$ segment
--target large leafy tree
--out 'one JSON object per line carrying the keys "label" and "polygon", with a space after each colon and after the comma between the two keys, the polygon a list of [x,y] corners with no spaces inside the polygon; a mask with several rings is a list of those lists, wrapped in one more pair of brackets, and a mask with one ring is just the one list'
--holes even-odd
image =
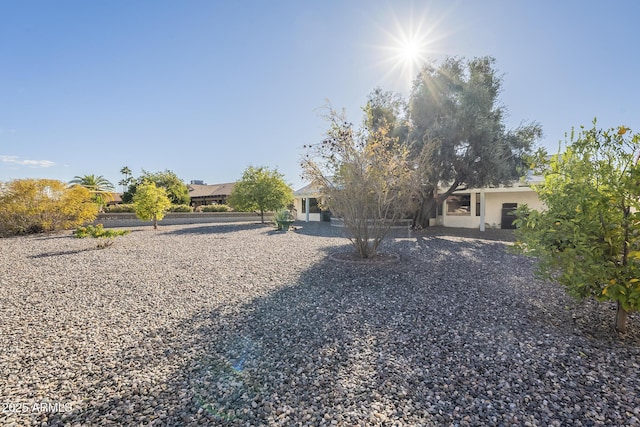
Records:
{"label": "large leafy tree", "polygon": [[538,257],[541,276],[563,285],[574,297],[615,301],[618,308],[614,327],[620,332],[625,332],[628,312],[640,309],[640,166],[637,161],[640,150],[640,134],[634,135],[625,127],[603,131],[597,129],[594,122],[594,128],[581,131],[577,137],[572,139],[564,152],[553,157],[544,175],[544,183],[536,190],[547,208],[542,211],[529,210],[525,205],[518,210],[517,248]]}
{"label": "large leafy tree", "polygon": [[400,94],[389,91],[385,91],[380,88],[375,88],[368,97],[367,102],[364,108],[365,118],[364,125],[368,132],[377,132],[383,129],[389,137],[395,138],[398,143],[406,143],[409,135],[410,127],[408,119],[408,108],[407,101]]}
{"label": "large leafy tree", "polygon": [[95,219],[99,208],[92,200],[92,194],[88,189],[81,186],[68,186],[61,181],[46,179],[24,179],[11,181],[0,185],[0,235],[9,235],[51,231],[72,228]]}
{"label": "large leafy tree", "polygon": [[291,188],[284,180],[284,176],[276,170],[271,170],[265,167],[257,167],[249,166],[244,172],[241,180],[236,183],[229,197],[228,202],[231,207],[238,211],[259,211],[261,216],[261,221],[264,225],[264,213],[268,211],[274,211],[285,207],[293,201],[293,193]]}
{"label": "large leafy tree", "polygon": [[[421,173],[421,185],[417,196],[419,202],[413,225],[426,226],[432,211],[452,193],[462,186],[473,187],[507,184],[523,175],[526,169],[527,157],[533,150],[533,144],[542,134],[540,125],[530,124],[511,130],[507,129],[504,122],[505,110],[498,102],[502,81],[494,66],[495,59],[488,57],[469,60],[449,58],[438,65],[430,64],[424,66],[416,79],[410,96],[408,112],[411,128],[408,137],[418,169]],[[445,188],[444,192],[438,193],[438,186]]]}
{"label": "large leafy tree", "polygon": [[367,114],[363,128],[357,129],[347,121],[344,115],[331,110],[328,115],[329,127],[326,138],[321,143],[310,147],[310,153],[303,159],[302,164],[305,176],[317,187],[325,199],[324,203],[329,207],[334,214],[342,218],[358,255],[363,258],[372,258],[376,256],[378,247],[393,224],[407,212],[412,186],[413,169],[409,160],[407,147],[398,143],[398,138],[391,136],[391,126],[385,117],[374,123],[371,114]]}
{"label": "large leafy tree", "polygon": [[114,187],[112,183],[101,175],[92,175],[75,176],[70,182],[70,184],[79,185],[87,189],[91,192],[93,200],[99,205],[100,209],[109,201],[113,199],[113,195]]}
{"label": "large leafy tree", "polygon": [[137,217],[145,221],[152,221],[155,230],[157,228],[157,223],[164,218],[165,214],[170,207],[171,203],[166,191],[163,187],[157,187],[155,183],[151,182],[147,182],[138,186],[136,193],[133,198],[134,208]]}
{"label": "large leafy tree", "polygon": [[146,183],[153,183],[158,187],[164,188],[168,197],[172,204],[180,205],[185,204],[189,204],[190,200],[188,188],[186,184],[173,172],[169,170],[158,172],[149,172],[143,169],[141,176],[136,179],[130,184],[128,189],[123,195],[123,202],[128,203],[132,202],[135,194],[139,186]]}

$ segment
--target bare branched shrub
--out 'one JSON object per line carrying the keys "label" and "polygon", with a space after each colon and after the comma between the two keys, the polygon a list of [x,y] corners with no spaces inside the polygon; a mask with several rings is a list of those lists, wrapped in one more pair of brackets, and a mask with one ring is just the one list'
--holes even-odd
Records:
{"label": "bare branched shrub", "polygon": [[408,160],[408,150],[389,134],[389,126],[379,126],[374,130],[363,127],[357,129],[346,120],[345,114],[330,109],[327,118],[329,125],[326,137],[321,143],[308,147],[309,151],[302,163],[305,178],[309,179],[318,189],[323,197],[323,205],[329,208],[336,216],[341,217],[358,254],[364,258],[374,258],[379,245],[393,224],[405,216],[409,209],[414,172]]}

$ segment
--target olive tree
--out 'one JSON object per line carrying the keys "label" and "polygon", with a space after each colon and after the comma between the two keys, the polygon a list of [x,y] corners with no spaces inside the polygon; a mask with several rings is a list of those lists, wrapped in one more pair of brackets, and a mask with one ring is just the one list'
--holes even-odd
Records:
{"label": "olive tree", "polygon": [[[429,218],[434,209],[461,186],[480,188],[489,185],[508,184],[526,174],[528,157],[534,150],[533,144],[542,134],[540,126],[534,123],[507,130],[505,123],[505,109],[499,102],[502,80],[495,67],[495,59],[487,57],[468,59],[449,58],[439,64],[428,64],[423,67],[414,83],[408,105],[409,129],[407,138],[412,148],[412,155],[421,174],[418,206],[414,216],[414,226],[428,226]],[[439,191],[439,187],[444,187],[444,191]]]}
{"label": "olive tree", "polygon": [[572,132],[571,139],[564,152],[553,156],[544,174],[544,183],[536,189],[546,208],[541,211],[531,210],[524,205],[517,212],[517,249],[535,256],[539,258],[539,274],[565,287],[570,294],[581,299],[591,297],[601,301],[611,300],[617,303],[615,330],[625,333],[628,312],[640,309],[640,166],[638,162],[640,135],[632,134],[626,127],[599,131],[594,120],[594,128],[586,130],[582,128],[577,136]]}
{"label": "olive tree", "polygon": [[398,143],[398,138],[390,136],[389,126],[381,122],[374,127],[370,125],[371,121],[367,119],[361,128],[356,128],[346,120],[345,114],[330,110],[327,116],[329,128],[323,141],[309,147],[309,152],[302,162],[304,176],[312,182],[324,197],[324,203],[336,216],[341,217],[358,255],[363,258],[372,258],[376,256],[378,247],[394,223],[408,212],[411,198],[413,171],[408,160],[409,153],[405,146]]}
{"label": "olive tree", "polygon": [[157,223],[164,218],[165,213],[171,206],[171,202],[165,189],[161,187],[157,187],[154,182],[148,182],[137,186],[137,190],[133,198],[135,212],[137,217],[145,221],[153,221],[154,230],[157,229]]}

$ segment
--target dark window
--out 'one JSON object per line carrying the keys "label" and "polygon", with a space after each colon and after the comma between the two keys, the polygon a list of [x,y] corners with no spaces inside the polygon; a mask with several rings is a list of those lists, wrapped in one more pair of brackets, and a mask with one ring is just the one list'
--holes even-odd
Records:
{"label": "dark window", "polygon": [[[316,198],[309,198],[309,213],[321,213],[321,210],[318,205],[318,199]],[[302,213],[306,213],[306,198],[302,198]]]}
{"label": "dark window", "polygon": [[481,198],[480,197],[480,193],[476,193],[476,216],[481,216],[481,207],[480,202]]}
{"label": "dark window", "polygon": [[471,215],[471,196],[472,195],[468,194],[451,195],[447,200],[447,215]]}

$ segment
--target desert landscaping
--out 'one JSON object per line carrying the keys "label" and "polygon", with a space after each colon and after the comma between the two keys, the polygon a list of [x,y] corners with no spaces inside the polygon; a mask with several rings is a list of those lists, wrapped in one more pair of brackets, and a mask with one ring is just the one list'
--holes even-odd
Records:
{"label": "desert landscaping", "polygon": [[[380,252],[399,255],[398,263],[335,262],[328,255],[353,250],[341,229],[325,223],[300,223],[295,231],[277,232],[269,225],[231,223],[136,227],[105,250],[95,249],[95,241],[74,238],[70,231],[3,239],[0,248],[2,299],[0,306],[0,394],[5,400],[0,425],[68,425],[391,426],[482,425],[640,425],[640,316],[632,313],[627,336],[617,336],[611,327],[614,303],[574,302],[559,286],[539,281],[533,276],[533,260],[510,252],[511,230],[478,231],[435,228],[422,231],[396,230]],[[47,411],[34,411],[45,403]]]}

